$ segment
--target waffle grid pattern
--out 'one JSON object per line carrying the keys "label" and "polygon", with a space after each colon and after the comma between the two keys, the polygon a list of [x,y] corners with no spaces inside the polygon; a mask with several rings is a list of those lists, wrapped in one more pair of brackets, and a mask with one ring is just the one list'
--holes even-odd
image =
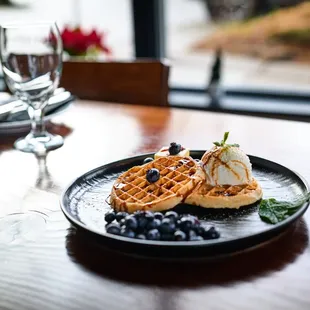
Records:
{"label": "waffle grid pattern", "polygon": [[[144,204],[153,202],[158,199],[161,200],[170,196],[180,193],[189,182],[193,182],[193,178],[190,177],[196,173],[196,164],[192,159],[177,157],[179,158],[169,157],[165,157],[154,161],[146,165],[134,167],[129,170],[119,177],[118,181],[114,187],[117,198],[126,203],[142,203]],[[160,179],[155,183],[149,183],[146,179],[146,175],[147,169],[156,168],[160,171]]]}
{"label": "waffle grid pattern", "polygon": [[211,196],[215,197],[222,196],[231,196],[244,195],[256,190],[258,185],[256,181],[254,180],[249,184],[241,185],[237,185],[231,186],[233,185],[213,186],[204,184],[198,189],[198,193],[204,196]]}

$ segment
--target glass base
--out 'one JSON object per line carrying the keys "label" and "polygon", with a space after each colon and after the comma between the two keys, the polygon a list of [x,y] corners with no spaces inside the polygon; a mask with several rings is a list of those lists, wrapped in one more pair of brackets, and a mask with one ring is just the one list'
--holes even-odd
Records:
{"label": "glass base", "polygon": [[18,139],[14,144],[14,147],[19,150],[24,152],[33,153],[39,156],[43,156],[47,154],[48,151],[54,150],[62,146],[64,142],[63,138],[61,136],[57,135],[53,135],[49,133],[45,132],[40,135],[36,136],[35,136],[31,133],[26,136],[26,137]]}

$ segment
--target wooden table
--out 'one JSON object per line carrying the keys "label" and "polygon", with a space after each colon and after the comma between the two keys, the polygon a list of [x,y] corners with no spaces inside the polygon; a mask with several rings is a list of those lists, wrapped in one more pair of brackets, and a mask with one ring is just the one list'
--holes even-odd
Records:
{"label": "wooden table", "polygon": [[19,152],[12,149],[13,138],[1,138],[0,169],[1,173],[0,242],[0,309],[130,309],[134,310],[155,309],[310,309],[310,255],[308,226],[310,222],[309,212],[282,237],[264,246],[220,261],[183,264],[136,260],[122,257],[98,248],[70,227],[59,208],[59,195],[70,181],[91,168],[134,154],[156,150],[174,140],[193,149],[208,149],[213,141],[221,139],[223,131],[231,130],[231,142],[238,142],[246,152],[276,161],[297,171],[310,180],[310,167],[308,163],[310,156],[309,138],[310,124],[303,123],[183,110],[78,101],[73,107],[55,119],[53,131],[65,134],[65,145],[60,149],[50,153],[47,159],[47,167],[38,163],[33,155]]}

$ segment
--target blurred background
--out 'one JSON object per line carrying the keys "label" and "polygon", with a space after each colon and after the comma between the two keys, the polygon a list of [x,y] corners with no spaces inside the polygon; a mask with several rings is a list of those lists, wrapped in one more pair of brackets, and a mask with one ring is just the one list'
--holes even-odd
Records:
{"label": "blurred background", "polygon": [[122,0],[2,0],[0,8],[0,22],[19,20],[27,21],[52,19],[57,21],[61,30],[66,26],[74,27],[79,26],[85,30],[94,29],[104,32],[104,40],[111,50],[110,60],[127,60],[137,57],[168,58],[171,62],[170,86],[171,90],[170,96],[172,104],[200,108],[205,108],[208,103],[205,93],[211,78],[212,67],[215,61],[215,51],[222,49],[221,68],[221,86],[226,94],[230,95],[231,100],[223,103],[223,109],[254,112],[266,112],[291,115],[310,115],[310,108],[307,104],[310,99],[310,2],[297,0]]}

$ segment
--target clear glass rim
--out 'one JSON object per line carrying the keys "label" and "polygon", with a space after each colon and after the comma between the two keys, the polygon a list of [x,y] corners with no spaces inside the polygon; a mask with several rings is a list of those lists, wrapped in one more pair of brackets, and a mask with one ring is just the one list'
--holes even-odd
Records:
{"label": "clear glass rim", "polygon": [[44,20],[46,21],[34,21],[36,22],[30,21],[21,21],[2,23],[0,25],[1,28],[5,28],[6,29],[11,28],[30,27],[39,27],[56,26],[57,28],[57,24],[56,21],[50,20],[52,21],[48,21]]}

